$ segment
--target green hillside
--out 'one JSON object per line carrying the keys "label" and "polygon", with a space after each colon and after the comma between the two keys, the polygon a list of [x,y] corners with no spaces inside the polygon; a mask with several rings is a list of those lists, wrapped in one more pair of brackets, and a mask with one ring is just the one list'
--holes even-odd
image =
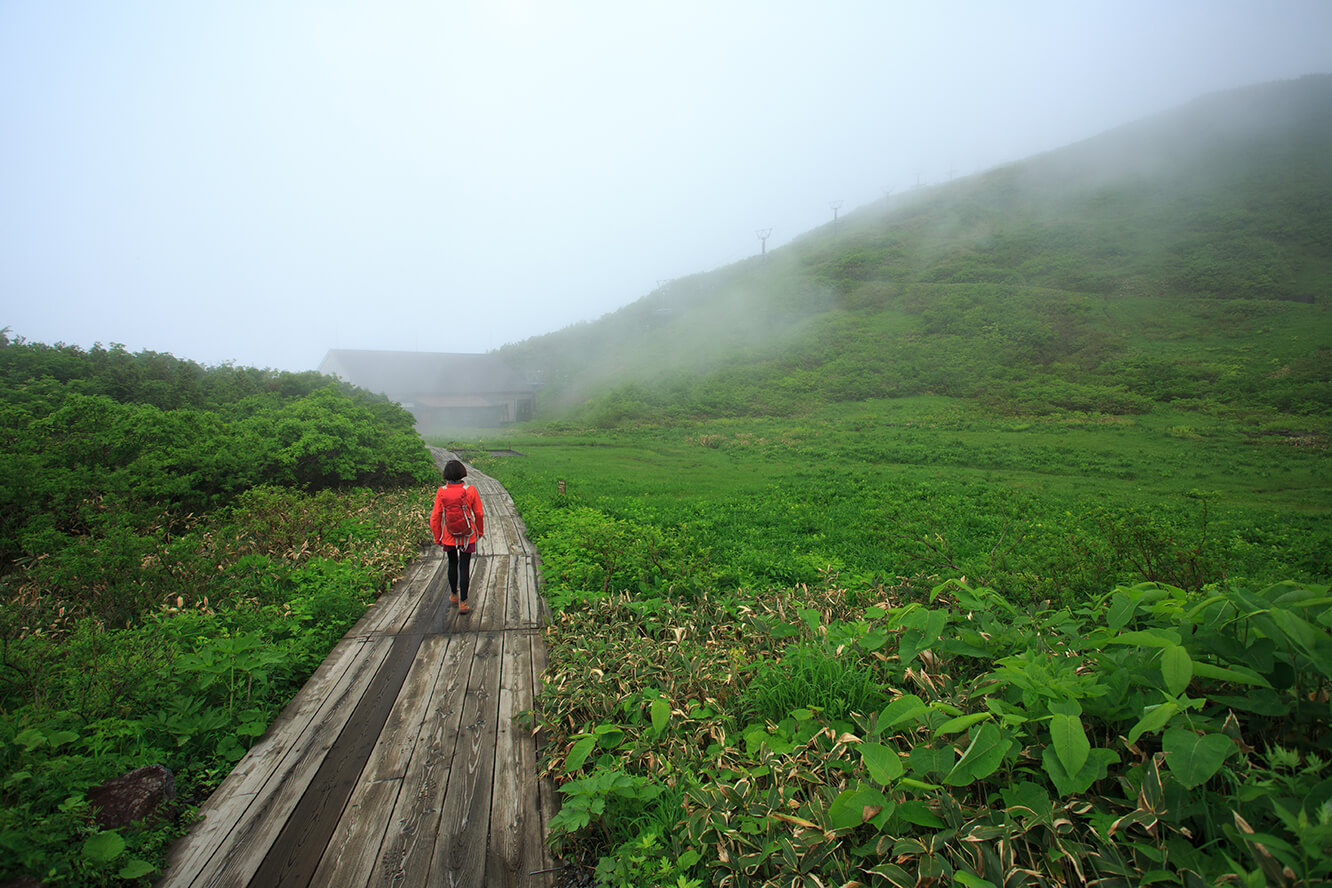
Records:
{"label": "green hillside", "polygon": [[1224,93],[1017,164],[868,206],[763,257],[674,282],[604,318],[505,348],[505,358],[545,382],[538,404],[547,419],[466,446],[480,468],[505,482],[541,555],[543,592],[555,615],[545,634],[551,661],[536,715],[546,742],[541,766],[564,798],[548,829],[561,851],[606,885],[1076,885],[1323,885],[1332,877],[1332,780],[1328,776],[1332,642],[1329,430],[1332,248],[1332,77],[1321,76]]}
{"label": "green hillside", "polygon": [[836,403],[929,394],[973,399],[1000,413],[1038,415],[1068,411],[1140,415],[1162,404],[1253,420],[1295,416],[1304,431],[1332,407],[1329,294],[1332,283],[1332,76],[1320,75],[1217,94],[1068,147],[962,180],[877,202],[763,256],[670,283],[611,315],[504,348],[504,358],[545,382],[540,404],[545,416],[571,416],[601,425],[731,416],[790,416]]}

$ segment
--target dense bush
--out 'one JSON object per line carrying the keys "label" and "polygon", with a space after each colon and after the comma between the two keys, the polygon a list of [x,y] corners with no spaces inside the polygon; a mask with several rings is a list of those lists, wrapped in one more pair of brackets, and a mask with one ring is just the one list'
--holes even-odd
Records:
{"label": "dense bush", "polygon": [[[128,558],[135,545],[128,537],[171,533],[189,517],[232,502],[242,492],[264,483],[311,490],[425,481],[434,469],[414,430],[411,415],[394,404],[343,388],[325,378],[274,376],[269,391],[255,392],[254,377],[231,368],[205,370],[152,353],[132,357],[119,350],[83,352],[0,340],[0,360],[11,387],[0,389],[0,546],[0,573],[18,564],[59,557],[66,548],[102,554],[99,538],[117,537],[119,557]],[[143,399],[155,398],[152,370],[160,365],[178,372],[192,386],[167,409]],[[231,402],[216,400],[228,393],[240,396]],[[217,385],[207,384],[215,372],[223,377]],[[209,404],[205,407],[179,403],[183,400]]]}

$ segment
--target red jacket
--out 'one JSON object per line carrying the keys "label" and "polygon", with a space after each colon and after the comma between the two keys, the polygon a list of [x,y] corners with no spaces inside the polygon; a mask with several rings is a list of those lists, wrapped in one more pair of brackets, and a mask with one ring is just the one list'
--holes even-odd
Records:
{"label": "red jacket", "polygon": [[[463,545],[469,545],[476,542],[484,533],[484,516],[481,498],[474,487],[461,482],[450,482],[448,486],[461,485],[464,490],[464,500],[473,517],[473,532]],[[435,544],[452,546],[456,543],[451,537],[445,539],[448,535],[443,526],[443,498],[446,487],[440,487],[436,494],[430,518],[430,526]]]}

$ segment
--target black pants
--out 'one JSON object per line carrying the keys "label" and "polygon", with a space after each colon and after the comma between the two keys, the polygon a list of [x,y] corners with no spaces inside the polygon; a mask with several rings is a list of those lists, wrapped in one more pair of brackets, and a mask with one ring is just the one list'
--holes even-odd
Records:
{"label": "black pants", "polygon": [[467,602],[470,579],[470,564],[472,553],[465,551],[461,551],[455,547],[444,547],[448,562],[447,576],[451,592],[457,594],[461,602]]}

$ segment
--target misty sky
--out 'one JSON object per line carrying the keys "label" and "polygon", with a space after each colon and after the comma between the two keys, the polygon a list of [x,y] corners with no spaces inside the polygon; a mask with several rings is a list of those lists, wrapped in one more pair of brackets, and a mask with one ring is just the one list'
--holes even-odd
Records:
{"label": "misty sky", "polygon": [[967,2],[868,0],[435,0],[188,0],[0,0],[0,326],[36,342],[121,343],[200,361],[300,370],[315,368],[329,347],[478,352],[603,315],[650,292],[660,281],[716,268],[759,252],[756,229],[771,227],[770,250],[831,219],[830,201],[843,200],[843,212],[921,183],[937,183],[1057,147],[1216,90],[1332,70],[1332,3],[1327,0],[1079,0]]}

